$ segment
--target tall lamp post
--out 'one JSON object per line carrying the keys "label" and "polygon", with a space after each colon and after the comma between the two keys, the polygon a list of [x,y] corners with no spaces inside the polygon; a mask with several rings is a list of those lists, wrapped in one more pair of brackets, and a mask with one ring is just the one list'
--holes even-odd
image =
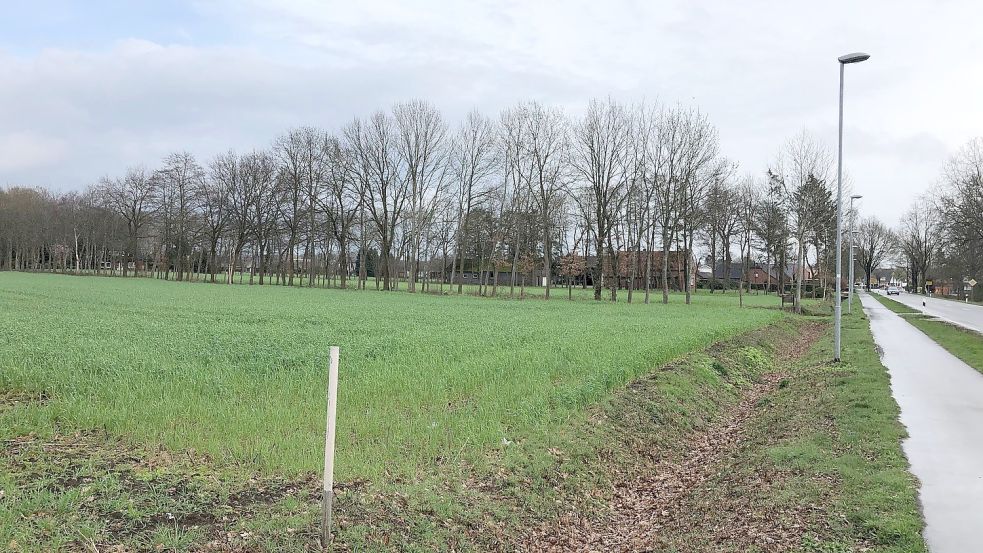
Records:
{"label": "tall lamp post", "polygon": [[849,231],[850,237],[849,274],[848,314],[852,314],[852,300],[854,295],[855,283],[854,271],[855,269],[854,257],[855,239],[855,233],[858,232],[854,230],[855,214],[853,206],[854,200],[861,199],[863,195],[851,195],[850,202],[850,227]]}
{"label": "tall lamp post", "polygon": [[836,250],[836,285],[834,316],[834,361],[839,362],[841,358],[841,353],[842,305],[841,291],[842,273],[842,150],[844,70],[846,64],[862,62],[870,58],[868,54],[857,52],[841,56],[837,59],[840,65],[839,98],[838,152],[837,187],[837,222],[836,235],[837,239]]}

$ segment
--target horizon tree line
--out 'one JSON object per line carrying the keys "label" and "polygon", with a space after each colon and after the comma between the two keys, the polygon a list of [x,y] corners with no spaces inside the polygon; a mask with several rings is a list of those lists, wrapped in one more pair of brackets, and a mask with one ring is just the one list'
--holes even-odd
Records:
{"label": "horizon tree line", "polygon": [[[926,290],[929,280],[939,279],[948,281],[950,292],[970,296],[976,301],[983,301],[983,138],[978,137],[969,141],[944,163],[937,183],[929,192],[916,199],[903,216],[896,230],[892,232],[893,248],[886,257],[893,255],[894,261],[913,291]],[[974,279],[981,283],[976,286],[969,286],[968,281]]]}
{"label": "horizon tree line", "polygon": [[[706,261],[712,287],[728,288],[736,248],[741,271],[737,290],[744,291],[751,264],[778,267],[774,289],[782,293],[792,281],[798,306],[808,266],[823,288],[830,287],[836,224],[829,149],[805,132],[790,139],[762,177],[737,174],[737,164],[721,155],[718,132],[706,115],[694,107],[622,103],[609,98],[592,100],[579,118],[537,102],[518,102],[493,118],[474,110],[454,126],[428,101],[412,100],[352,121],[335,132],[313,127],[297,127],[276,138],[267,148],[244,152],[227,151],[202,162],[189,152],[169,153],[155,170],[132,166],[119,176],[106,176],[82,191],[55,193],[37,188],[13,187],[0,191],[0,269],[153,276],[164,279],[312,286],[367,287],[371,277],[377,289],[425,292],[464,291],[462,273],[478,273],[478,294],[522,296],[527,284],[544,285],[547,299],[557,286],[593,285],[593,298],[617,301],[620,289],[631,303],[639,291],[647,304],[655,288],[667,304],[671,287],[679,288],[691,302],[689,283]],[[693,254],[699,247],[710,250],[705,259]],[[536,272],[537,282],[526,283],[526,275]]]}

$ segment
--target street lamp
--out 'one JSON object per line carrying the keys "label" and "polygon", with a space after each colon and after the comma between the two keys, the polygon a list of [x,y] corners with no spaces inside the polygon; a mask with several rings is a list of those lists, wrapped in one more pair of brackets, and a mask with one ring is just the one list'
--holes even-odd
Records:
{"label": "street lamp", "polygon": [[834,360],[839,363],[841,356],[841,320],[842,316],[841,309],[842,253],[842,150],[844,70],[846,64],[857,63],[870,59],[868,54],[858,52],[844,55],[837,58],[840,65],[839,80],[839,114],[838,137],[837,209],[836,250],[836,285],[834,316]]}
{"label": "street lamp", "polygon": [[855,194],[850,197],[850,250],[849,273],[848,311],[849,314],[852,314],[852,301],[854,293],[855,281],[854,272],[855,266],[854,259],[855,237],[857,231],[853,229],[855,217],[855,213],[853,205],[854,200],[860,199],[864,196]]}

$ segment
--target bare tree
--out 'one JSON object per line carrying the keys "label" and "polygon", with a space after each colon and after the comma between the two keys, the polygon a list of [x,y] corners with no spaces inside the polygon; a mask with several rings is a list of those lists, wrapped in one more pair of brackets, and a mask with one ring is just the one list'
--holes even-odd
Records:
{"label": "bare tree", "polygon": [[547,108],[537,103],[532,103],[527,106],[528,111],[527,140],[528,153],[532,166],[532,177],[530,181],[532,204],[539,216],[543,256],[542,262],[545,288],[545,298],[549,300],[552,283],[552,252],[554,245],[555,222],[559,216],[559,207],[565,182],[563,176],[568,147],[568,135],[566,119],[560,110]]}
{"label": "bare tree", "polygon": [[737,203],[738,219],[739,247],[742,261],[741,284],[747,283],[749,294],[751,290],[751,281],[747,278],[754,255],[754,239],[759,215],[757,209],[761,202],[759,195],[760,188],[756,185],[754,179],[751,175],[747,175],[736,189],[735,202]]}
{"label": "bare tree", "polygon": [[808,255],[807,246],[808,233],[815,227],[814,199],[819,188],[827,186],[831,172],[831,155],[828,149],[810,134],[804,131],[788,141],[779,156],[775,171],[783,187],[792,221],[791,226],[797,246],[797,273],[795,293],[795,309],[801,313],[802,284],[805,277],[805,267]]}
{"label": "bare tree", "polygon": [[364,192],[364,183],[358,177],[354,164],[353,153],[347,145],[343,146],[337,137],[329,137],[325,142],[327,166],[328,193],[321,206],[326,215],[330,232],[339,245],[339,262],[340,287],[344,289],[347,285],[350,242],[353,237],[353,229],[357,217],[362,211]]}
{"label": "bare tree", "polygon": [[[495,129],[492,121],[475,110],[468,114],[453,140],[450,159],[454,181],[456,185],[454,208],[456,212],[455,251],[451,269],[450,283],[454,284],[456,272],[463,273],[464,269],[463,245],[467,242],[467,227],[464,223],[469,220],[472,209],[484,194],[484,187],[497,168],[497,159],[495,147]],[[463,278],[459,278],[458,293],[463,293]]]}
{"label": "bare tree", "polygon": [[520,104],[502,111],[500,118],[500,155],[503,162],[502,184],[491,197],[496,206],[496,217],[488,221],[490,238],[489,246],[490,262],[494,271],[493,294],[497,293],[500,256],[505,256],[507,247],[501,247],[511,239],[509,296],[514,297],[518,268],[523,245],[529,238],[523,234],[527,229],[523,222],[524,216],[532,204],[531,191],[535,165],[530,152],[528,131],[530,115],[527,107]]}
{"label": "bare tree", "polygon": [[756,216],[755,233],[765,254],[765,259],[768,270],[766,288],[770,290],[773,284],[771,280],[773,274],[778,280],[774,285],[778,294],[783,294],[789,245],[789,219],[787,205],[787,196],[784,192],[784,185],[779,176],[770,170],[767,173],[767,180],[761,191],[761,197],[756,206]]}
{"label": "bare tree", "polygon": [[586,184],[586,193],[594,209],[593,234],[597,259],[593,279],[595,300],[600,300],[606,256],[610,258],[612,274],[616,273],[612,236],[612,232],[617,214],[621,209],[626,197],[626,176],[630,158],[628,145],[631,135],[631,120],[624,106],[609,99],[605,102],[592,99],[585,114],[575,127],[571,155],[571,165],[581,176]]}
{"label": "bare tree", "polygon": [[946,235],[948,256],[964,274],[979,276],[983,273],[983,138],[974,138],[945,163],[942,179],[945,193],[939,196],[939,205],[941,212],[941,223]]}
{"label": "bare tree", "polygon": [[680,285],[680,289],[685,291],[685,302],[690,305],[692,291],[690,285],[693,268],[690,262],[694,248],[695,234],[702,222],[702,207],[707,191],[712,183],[727,177],[733,169],[725,160],[719,159],[719,140],[717,132],[705,114],[696,109],[676,110],[682,118],[683,139],[682,144],[682,163],[678,165],[681,171],[679,178],[682,193],[680,218],[683,248],[678,255],[683,256],[683,280]]}
{"label": "bare tree", "polygon": [[[255,151],[244,156],[241,161],[241,182],[247,189],[244,196],[249,202],[247,206],[248,220],[252,243],[250,275],[250,285],[258,268],[259,284],[263,285],[268,270],[274,235],[279,224],[278,215],[281,211],[281,201],[276,197],[277,190],[278,170],[276,161],[270,153],[265,151]],[[240,263],[241,248],[232,259],[230,265],[230,283],[236,263]]]}
{"label": "bare tree", "polygon": [[710,186],[706,194],[704,214],[706,223],[706,229],[710,251],[711,293],[718,278],[723,278],[725,291],[730,280],[732,257],[732,242],[738,235],[740,227],[741,216],[739,191],[725,178],[715,179]]}
{"label": "bare tree", "polygon": [[366,205],[379,237],[380,247],[380,262],[383,278],[383,290],[392,290],[392,259],[397,227],[402,221],[404,207],[409,193],[408,182],[399,175],[398,140],[393,120],[383,112],[377,112],[367,121],[355,120],[344,131],[347,140],[351,146],[354,159],[354,167],[359,179],[367,185]]}
{"label": "bare tree", "polygon": [[[209,166],[209,175],[200,181],[197,193],[202,212],[204,237],[208,248],[208,264],[209,280],[215,283],[218,266],[218,250],[219,244],[232,222],[234,213],[232,195],[241,191],[239,163],[238,156],[232,152],[215,156]],[[244,217],[242,227],[241,238],[243,242],[248,229],[248,217]],[[242,210],[244,216],[247,210]]]}
{"label": "bare tree", "polygon": [[936,255],[938,248],[940,221],[936,210],[926,198],[920,198],[903,216],[897,233],[899,248],[908,262],[911,281],[912,291],[921,292],[924,288],[926,279]]}
{"label": "bare tree", "polygon": [[874,217],[869,217],[862,220],[858,226],[857,233],[855,240],[857,251],[857,259],[864,271],[866,277],[865,282],[870,283],[873,271],[879,267],[881,263],[891,255],[895,242],[894,234],[888,227]]}
{"label": "bare tree", "polygon": [[436,107],[422,99],[396,104],[393,110],[397,133],[396,149],[402,165],[403,179],[408,184],[409,202],[407,220],[409,231],[410,260],[408,270],[408,291],[415,293],[422,241],[444,188],[447,154],[447,127]]}
{"label": "bare tree", "polygon": [[315,206],[325,179],[325,163],[324,133],[312,127],[302,127],[290,131],[275,142],[274,151],[280,164],[277,185],[278,206],[280,218],[287,232],[287,239],[285,255],[287,270],[287,285],[292,285],[296,266],[295,255],[303,230],[307,235],[307,252],[305,256],[305,262],[312,265],[313,249],[313,240],[316,233]]}
{"label": "bare tree", "polygon": [[[161,204],[159,211],[167,217],[164,242],[162,246],[166,256],[165,275],[169,272],[173,262],[178,282],[185,279],[185,271],[188,267],[187,257],[190,253],[193,231],[193,215],[197,208],[195,192],[199,190],[204,179],[204,172],[190,152],[177,152],[169,155],[164,159],[164,166],[154,174]],[[174,255],[172,262],[170,255],[171,250]]]}
{"label": "bare tree", "polygon": [[131,259],[136,273],[140,233],[152,219],[156,189],[154,182],[142,167],[135,167],[128,170],[123,178],[112,178],[106,177],[101,180],[99,187],[100,196],[106,207],[120,216],[126,223],[128,240],[125,254],[122,260],[122,275],[126,276],[129,263]]}

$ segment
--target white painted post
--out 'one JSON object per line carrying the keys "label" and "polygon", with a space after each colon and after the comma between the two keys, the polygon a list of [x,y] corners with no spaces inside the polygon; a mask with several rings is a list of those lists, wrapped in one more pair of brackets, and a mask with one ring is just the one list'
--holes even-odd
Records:
{"label": "white painted post", "polygon": [[322,506],[322,542],[325,548],[330,545],[331,531],[333,490],[333,474],[335,439],[339,350],[338,346],[331,346],[330,351],[330,360],[327,390],[328,401],[327,406],[327,422],[325,442]]}

